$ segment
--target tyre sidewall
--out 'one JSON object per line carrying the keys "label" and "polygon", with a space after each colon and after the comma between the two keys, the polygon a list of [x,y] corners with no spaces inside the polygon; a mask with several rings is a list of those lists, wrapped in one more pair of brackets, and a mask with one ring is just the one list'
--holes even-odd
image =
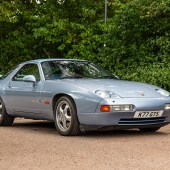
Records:
{"label": "tyre sidewall", "polygon": [[0,120],[0,126],[11,126],[13,123],[14,119],[15,118],[9,115],[8,114],[6,110],[4,102],[3,101],[1,97],[0,100],[0,101],[2,105],[2,118]]}
{"label": "tyre sidewall", "polygon": [[[79,124],[79,122],[77,116],[77,112],[76,107],[74,101],[70,98],[66,96],[61,96],[63,97],[60,97],[56,103],[54,111],[54,120],[57,131],[62,135],[67,136],[72,135],[72,132],[76,123]],[[71,112],[71,124],[68,130],[66,131],[62,131],[58,126],[56,118],[57,115],[56,114],[57,108],[59,103],[63,101],[65,101],[69,104]]]}
{"label": "tyre sidewall", "polygon": [[3,101],[0,97],[0,101],[2,105],[2,111],[1,115],[2,113],[2,118],[0,120],[0,126],[3,121],[3,118],[6,111],[4,105]]}

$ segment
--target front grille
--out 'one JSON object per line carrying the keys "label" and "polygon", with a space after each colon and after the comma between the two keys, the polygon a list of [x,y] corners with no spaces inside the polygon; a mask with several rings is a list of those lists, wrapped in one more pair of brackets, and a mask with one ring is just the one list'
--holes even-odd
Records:
{"label": "front grille", "polygon": [[156,118],[139,118],[125,119],[120,119],[119,124],[120,125],[133,125],[131,126],[136,125],[150,125],[159,124],[166,123],[167,117],[158,117]]}

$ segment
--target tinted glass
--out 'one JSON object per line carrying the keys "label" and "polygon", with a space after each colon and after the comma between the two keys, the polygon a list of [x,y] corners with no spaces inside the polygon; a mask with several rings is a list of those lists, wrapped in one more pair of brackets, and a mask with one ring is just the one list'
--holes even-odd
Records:
{"label": "tinted glass", "polygon": [[71,78],[95,78],[93,79],[102,78],[115,78],[109,72],[105,70],[101,67],[94,64],[90,62],[84,61],[48,61],[42,63],[42,67],[44,74],[46,80],[58,79]]}

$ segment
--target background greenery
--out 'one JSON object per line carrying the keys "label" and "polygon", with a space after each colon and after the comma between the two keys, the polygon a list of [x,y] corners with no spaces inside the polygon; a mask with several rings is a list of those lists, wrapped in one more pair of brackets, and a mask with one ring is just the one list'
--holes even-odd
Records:
{"label": "background greenery", "polygon": [[38,4],[35,0],[14,0],[4,1],[0,0],[0,73],[5,72],[21,62],[32,59],[41,58],[71,58],[87,59],[100,64],[122,79],[132,80],[146,82],[160,86],[170,91],[170,0],[108,0],[108,16],[107,25],[104,24],[104,0],[66,0],[64,4],[60,4],[55,0],[40,0]]}

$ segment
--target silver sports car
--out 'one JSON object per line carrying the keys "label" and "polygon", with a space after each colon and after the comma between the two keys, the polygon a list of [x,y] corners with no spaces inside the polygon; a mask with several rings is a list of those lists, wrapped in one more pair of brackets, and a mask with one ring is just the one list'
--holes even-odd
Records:
{"label": "silver sports car", "polygon": [[99,66],[96,65],[91,62],[83,60],[59,59],[40,59],[26,62],[21,64],[5,76],[1,76],[0,85],[0,125],[3,126],[12,125],[15,117],[21,117],[33,119],[37,119],[54,121],[57,131],[62,135],[76,135],[80,134],[82,130],[102,130],[117,129],[121,128],[125,129],[130,128],[137,128],[144,132],[154,132],[170,122],[170,93],[156,86],[144,83],[120,80]]}

